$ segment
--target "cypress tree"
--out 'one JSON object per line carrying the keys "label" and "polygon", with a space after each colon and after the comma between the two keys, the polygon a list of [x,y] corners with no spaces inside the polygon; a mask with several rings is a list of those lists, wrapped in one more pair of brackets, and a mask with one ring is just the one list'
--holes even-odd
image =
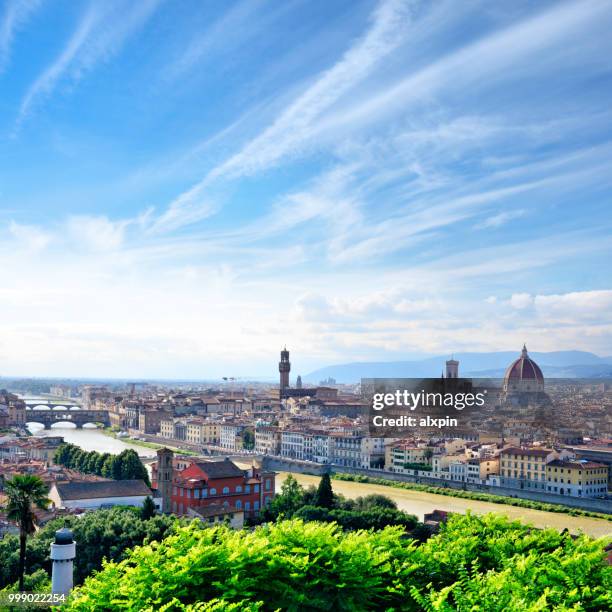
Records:
{"label": "cypress tree", "polygon": [[140,514],[142,520],[148,520],[153,517],[156,513],[156,508],[154,503],[151,497],[147,496],[144,501],[141,509]]}
{"label": "cypress tree", "polygon": [[330,477],[326,472],[322,477],[317,489],[315,500],[315,506],[331,509],[334,505],[334,497]]}

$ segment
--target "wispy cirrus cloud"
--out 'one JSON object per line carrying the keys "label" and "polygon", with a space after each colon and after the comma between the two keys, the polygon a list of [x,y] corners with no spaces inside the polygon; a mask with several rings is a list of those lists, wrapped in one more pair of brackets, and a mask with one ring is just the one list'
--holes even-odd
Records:
{"label": "wispy cirrus cloud", "polygon": [[90,3],[61,52],[57,57],[38,77],[29,87],[20,104],[15,131],[19,129],[36,104],[49,95],[63,79],[74,82],[79,80],[99,63],[106,61],[118,52],[127,39],[142,27],[155,11],[162,0],[145,0],[135,3],[128,3],[121,0],[110,0],[103,3]]}
{"label": "wispy cirrus cloud", "polygon": [[0,74],[5,69],[10,59],[12,45],[16,34],[25,24],[31,17],[41,4],[41,0],[7,0],[2,14],[0,18]]}
{"label": "wispy cirrus cloud", "polygon": [[[181,51],[178,57],[174,58],[164,72],[163,78],[167,80],[175,80],[190,74],[196,66],[205,61],[223,55],[227,56],[234,50],[245,45],[254,38],[258,36],[278,18],[292,8],[293,2],[271,3],[266,0],[240,0],[215,20],[203,31],[198,27],[197,32],[185,46],[181,47]],[[228,38],[228,32],[232,32],[232,36]]]}
{"label": "wispy cirrus cloud", "polygon": [[[438,28],[444,20],[439,10],[430,18],[415,18],[415,8],[419,3],[390,0],[381,3],[373,14],[369,30],[349,48],[338,62],[291,102],[270,125],[232,156],[212,169],[201,181],[175,198],[161,218],[157,229],[161,230],[170,216],[172,229],[200,219],[194,212],[200,204],[205,212],[211,206],[205,192],[218,179],[232,181],[261,172],[301,154],[315,141],[332,152],[340,139],[359,134],[366,125],[382,120],[387,121],[405,115],[412,104],[430,99],[433,95],[454,90],[460,82],[462,87],[473,83],[475,88],[485,88],[497,81],[501,73],[544,72],[548,65],[542,58],[544,50],[555,50],[554,58],[563,52],[563,40],[568,36],[577,34],[590,24],[598,25],[598,19],[609,15],[609,2],[601,2],[593,9],[582,3],[567,3],[544,10],[521,21],[508,24],[474,42],[470,42],[423,66],[416,62],[418,68],[397,81],[374,87],[370,93],[361,91],[355,102],[346,94],[369,78],[382,61],[434,22]],[[451,122],[446,126],[452,131],[439,133],[436,143],[430,130],[414,127],[410,147],[427,138],[433,147],[449,138],[475,142],[511,130],[502,124],[488,125],[475,116],[470,123]],[[526,60],[536,54],[540,58],[528,69]],[[533,137],[539,136],[534,125]]]}
{"label": "wispy cirrus cloud", "polygon": [[[328,117],[320,127],[321,131],[340,126],[371,122],[406,109],[405,104],[424,101],[437,92],[453,90],[459,86],[464,89],[471,86],[491,86],[502,78],[506,79],[521,73],[545,72],[552,67],[562,54],[565,58],[568,49],[561,44],[567,37],[590,27],[603,27],[609,22],[611,2],[604,0],[593,5],[580,2],[568,2],[543,11],[461,47],[408,74],[392,85],[381,89]],[[572,48],[573,61],[577,60],[583,48],[588,54],[592,51],[588,40],[581,40],[580,44]],[[525,64],[524,60],[546,49],[555,49],[556,54],[539,54],[532,64]]]}
{"label": "wispy cirrus cloud", "polygon": [[524,209],[512,210],[504,211],[488,217],[483,221],[475,225],[475,229],[487,229],[498,228],[513,220],[524,216],[528,212]]}
{"label": "wispy cirrus cloud", "polygon": [[[411,3],[400,0],[386,0],[380,4],[372,15],[370,29],[346,51],[341,59],[321,75],[279,115],[275,121],[258,136],[251,141],[238,153],[211,171],[201,182],[182,194],[170,204],[168,212],[161,217],[158,227],[162,228],[167,224],[169,215],[174,221],[173,226],[180,222],[187,225],[194,217],[194,210],[204,196],[204,190],[211,182],[222,177],[237,177],[254,173],[277,163],[279,159],[297,150],[309,137],[314,121],[345,93],[368,76],[380,62],[408,38]],[[181,211],[187,211],[183,220]],[[209,205],[204,201],[204,209]]]}
{"label": "wispy cirrus cloud", "polygon": [[[188,15],[173,2],[164,8],[172,23],[156,19],[146,36],[136,37],[139,3],[112,2],[72,5],[58,17],[59,33],[43,35],[58,51],[26,105],[26,117],[52,96],[87,76],[101,122],[80,121],[77,95],[58,108],[47,105],[48,126],[66,140],[88,140],[66,167],[49,159],[45,129],[24,133],[14,152],[31,140],[27,169],[48,192],[21,180],[20,167],[0,168],[0,267],[3,271],[3,319],[1,357],[15,371],[103,374],[220,375],[271,371],[278,346],[287,341],[300,371],[335,361],[404,359],[406,353],[512,348],[526,340],[533,350],[580,348],[611,354],[610,285],[600,262],[610,257],[610,67],[612,1],[521,3],[500,7],[478,0],[457,7],[450,2],[382,1],[367,21],[372,1],[329,3],[315,13],[306,1],[233,3],[211,9],[205,2]],[[101,66],[111,58],[120,82],[110,90]],[[30,75],[27,60],[15,51],[12,65]],[[22,82],[12,93],[12,100],[24,100]],[[302,38],[284,27],[294,23]],[[74,37],[62,39],[66,25]]]}

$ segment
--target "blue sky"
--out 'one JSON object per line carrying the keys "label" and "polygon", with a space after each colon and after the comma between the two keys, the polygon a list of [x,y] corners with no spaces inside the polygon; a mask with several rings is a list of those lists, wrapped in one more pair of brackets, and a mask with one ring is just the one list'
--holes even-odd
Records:
{"label": "blue sky", "polygon": [[519,349],[525,341],[532,350],[580,349],[612,355],[612,288],[610,269],[612,210],[612,2],[478,2],[250,0],[246,2],[3,0],[0,11],[0,374],[150,377],[274,376],[279,349],[285,342],[292,351],[295,374],[335,362],[398,359],[462,351]]}

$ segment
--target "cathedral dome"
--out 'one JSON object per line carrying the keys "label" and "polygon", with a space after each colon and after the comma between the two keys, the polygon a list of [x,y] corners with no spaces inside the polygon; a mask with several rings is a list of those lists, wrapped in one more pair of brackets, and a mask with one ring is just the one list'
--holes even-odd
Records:
{"label": "cathedral dome", "polygon": [[543,382],[544,378],[540,367],[529,357],[525,344],[522,350],[521,356],[512,363],[505,372],[505,382],[528,380]]}
{"label": "cathedral dome", "polygon": [[542,393],[544,390],[544,378],[540,368],[528,355],[526,346],[523,346],[521,356],[512,363],[506,371],[503,384],[503,391],[506,396],[516,394],[525,394]]}

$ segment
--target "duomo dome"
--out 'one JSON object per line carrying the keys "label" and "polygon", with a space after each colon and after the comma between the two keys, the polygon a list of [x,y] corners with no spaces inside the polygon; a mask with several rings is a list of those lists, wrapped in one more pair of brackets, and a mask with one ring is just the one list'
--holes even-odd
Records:
{"label": "duomo dome", "polygon": [[537,363],[530,358],[524,344],[520,357],[511,364],[506,371],[504,378],[503,389],[505,394],[522,393],[535,393],[544,391],[544,378],[541,370]]}

